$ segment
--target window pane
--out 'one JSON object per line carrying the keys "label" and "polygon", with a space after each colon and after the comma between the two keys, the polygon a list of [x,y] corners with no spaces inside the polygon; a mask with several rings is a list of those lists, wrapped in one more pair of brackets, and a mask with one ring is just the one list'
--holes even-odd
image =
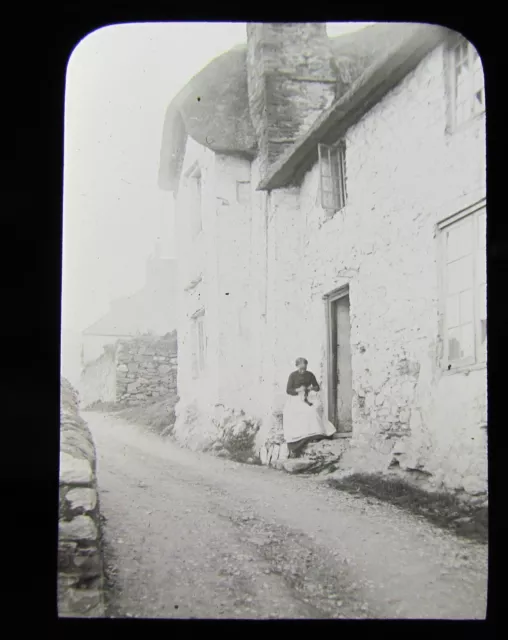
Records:
{"label": "window pane", "polygon": [[474,313],[473,290],[467,290],[460,293],[460,324],[463,325],[467,323],[474,323]]}
{"label": "window pane", "polygon": [[448,330],[448,358],[450,361],[459,360],[474,356],[474,330],[472,322],[471,324]]}
{"label": "window pane", "polygon": [[487,311],[487,299],[486,286],[487,285],[483,284],[478,287],[478,311],[480,323],[480,343],[483,344],[486,339],[486,333]]}
{"label": "window pane", "polygon": [[461,338],[461,331],[460,327],[448,331],[448,359],[451,361],[457,360],[461,358],[461,346],[460,342]]}
{"label": "window pane", "polygon": [[486,282],[486,251],[485,250],[481,251],[477,251],[477,263],[476,267],[477,271],[476,275],[478,284],[482,284]]}
{"label": "window pane", "polygon": [[323,180],[328,179],[326,180],[331,180],[332,178],[332,171],[330,167],[326,165],[323,165],[321,171],[321,179]]}
{"label": "window pane", "polygon": [[458,259],[471,253],[473,249],[473,217],[469,216],[468,218],[455,224],[447,230],[447,262],[449,263]]}
{"label": "window pane", "polygon": [[486,344],[487,334],[487,319],[482,319],[480,322],[480,332],[481,330],[480,339],[480,343],[482,346]]}
{"label": "window pane", "polygon": [[334,209],[335,207],[335,201],[334,194],[330,192],[326,191],[322,192],[322,204],[323,208],[328,209]]}
{"label": "window pane", "polygon": [[484,103],[484,94],[483,90],[480,90],[475,92],[474,97],[474,106],[473,104],[475,114],[479,114],[483,112],[485,108]]}
{"label": "window pane", "polygon": [[481,284],[478,289],[479,293],[479,304],[480,318],[485,319],[487,316],[487,299],[486,284]]}
{"label": "window pane", "polygon": [[486,247],[486,211],[484,208],[478,215],[478,225],[479,247],[484,248]]}
{"label": "window pane", "polygon": [[472,322],[461,327],[461,358],[472,357],[474,356],[474,326]]}
{"label": "window pane", "polygon": [[472,266],[473,262],[471,256],[467,256],[460,259],[447,266],[447,291],[448,295],[459,293],[468,289],[473,289],[473,283]]}
{"label": "window pane", "polygon": [[484,88],[484,79],[483,70],[480,58],[475,54],[473,65],[474,88],[477,90]]}
{"label": "window pane", "polygon": [[250,182],[237,181],[237,202],[244,204],[248,203],[250,199]]}
{"label": "window pane", "polygon": [[460,299],[459,295],[448,296],[446,303],[446,327],[451,328],[456,327],[460,325]]}
{"label": "window pane", "polygon": [[462,67],[467,64],[468,56],[468,41],[462,41],[456,45],[454,53],[455,53],[455,65],[458,67]]}

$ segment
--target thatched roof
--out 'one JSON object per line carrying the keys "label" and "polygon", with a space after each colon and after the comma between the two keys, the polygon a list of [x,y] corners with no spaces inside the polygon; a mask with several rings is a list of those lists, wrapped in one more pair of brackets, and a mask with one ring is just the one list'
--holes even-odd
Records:
{"label": "thatched roof", "polygon": [[[213,151],[254,157],[257,151],[257,142],[249,111],[246,58],[247,45],[239,45],[215,59],[193,78],[174,99],[167,110],[164,125],[159,174],[159,183],[162,189],[175,190],[178,181],[185,148],[187,135]],[[411,25],[400,23],[382,23],[330,39],[331,49],[336,63],[338,78],[344,92],[380,57],[397,49],[411,34]]]}

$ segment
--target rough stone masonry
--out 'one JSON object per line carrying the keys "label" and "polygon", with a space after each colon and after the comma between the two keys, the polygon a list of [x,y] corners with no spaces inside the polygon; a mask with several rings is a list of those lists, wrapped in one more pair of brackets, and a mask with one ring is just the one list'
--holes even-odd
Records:
{"label": "rough stone masonry", "polygon": [[177,395],[177,334],[174,332],[164,337],[145,335],[129,339],[122,339],[113,344],[105,346],[103,354],[84,368],[81,376],[80,391],[84,407],[92,407],[99,402],[111,403],[120,406],[137,406],[147,404],[159,398]]}
{"label": "rough stone masonry", "polygon": [[155,339],[150,336],[143,336],[135,339],[119,341],[117,349],[117,374],[116,383],[117,402],[133,406],[144,404],[148,401],[171,395],[176,395],[177,389],[177,346],[176,335],[173,334],[170,338]]}
{"label": "rough stone masonry", "polygon": [[60,456],[59,505],[58,574],[58,612],[61,617],[102,617],[104,613],[104,581],[99,504],[96,475],[96,455],[94,443],[88,427],[79,414],[78,395],[67,380],[61,379]]}

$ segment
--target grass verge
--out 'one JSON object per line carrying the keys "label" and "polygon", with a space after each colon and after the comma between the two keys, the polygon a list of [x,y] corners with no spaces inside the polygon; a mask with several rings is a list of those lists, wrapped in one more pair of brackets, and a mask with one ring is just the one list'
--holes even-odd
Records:
{"label": "grass verge", "polygon": [[175,413],[174,408],[178,399],[177,397],[165,397],[165,398],[143,405],[125,408],[118,411],[118,415],[128,422],[147,426],[149,430],[160,435],[166,435],[171,429],[175,422]]}
{"label": "grass verge", "polygon": [[373,474],[355,474],[341,479],[331,478],[328,482],[332,487],[353,494],[358,494],[369,497],[373,497],[392,504],[424,518],[436,526],[453,532],[457,535],[485,544],[488,542],[488,507],[471,505],[466,504],[453,495],[445,493],[430,493],[407,483],[399,479],[393,479]]}

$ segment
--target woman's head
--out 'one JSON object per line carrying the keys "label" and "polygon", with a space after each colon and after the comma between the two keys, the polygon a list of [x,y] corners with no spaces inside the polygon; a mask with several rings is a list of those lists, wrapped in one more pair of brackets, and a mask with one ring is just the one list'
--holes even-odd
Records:
{"label": "woman's head", "polygon": [[298,370],[304,372],[307,368],[308,362],[305,358],[301,357],[296,359],[296,363],[295,363]]}

